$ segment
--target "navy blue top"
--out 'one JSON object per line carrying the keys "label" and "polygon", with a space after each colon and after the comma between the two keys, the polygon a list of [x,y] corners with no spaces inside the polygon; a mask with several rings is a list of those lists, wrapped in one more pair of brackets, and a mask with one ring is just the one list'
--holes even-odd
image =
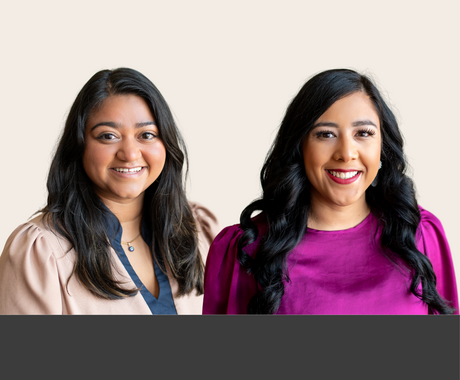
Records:
{"label": "navy blue top", "polygon": [[[159,267],[155,259],[153,259],[155,275],[158,281],[159,289],[158,299],[153,296],[143,284],[132,267],[121,245],[122,228],[116,216],[106,207],[107,211],[105,221],[106,230],[112,246],[135,284],[140,291],[145,301],[153,314],[177,314],[168,277]],[[152,254],[154,251],[151,246],[152,242],[151,234],[146,227],[144,221],[142,224],[142,236],[144,240],[148,245]]]}

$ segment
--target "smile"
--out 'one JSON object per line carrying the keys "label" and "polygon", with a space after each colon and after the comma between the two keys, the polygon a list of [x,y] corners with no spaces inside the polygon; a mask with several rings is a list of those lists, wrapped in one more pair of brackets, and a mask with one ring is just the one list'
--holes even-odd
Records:
{"label": "smile", "polygon": [[332,171],[328,170],[328,174],[329,173],[335,177],[342,179],[349,179],[356,176],[358,173],[358,171],[344,172],[340,172]]}
{"label": "smile", "polygon": [[343,172],[345,171],[326,170],[326,172],[329,178],[333,181],[341,185],[347,185],[352,183],[356,181],[360,176],[362,172],[360,171],[351,171]]}
{"label": "smile", "polygon": [[143,167],[136,167],[134,168],[111,168],[114,170],[121,173],[137,173],[142,170]]}

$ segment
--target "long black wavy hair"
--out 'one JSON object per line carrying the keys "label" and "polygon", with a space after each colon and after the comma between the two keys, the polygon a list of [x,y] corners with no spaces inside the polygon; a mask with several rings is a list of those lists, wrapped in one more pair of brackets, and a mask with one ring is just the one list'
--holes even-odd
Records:
{"label": "long black wavy hair", "polygon": [[47,182],[48,194],[47,205],[41,210],[44,214],[44,220],[60,234],[71,242],[77,256],[73,272],[84,286],[96,296],[106,299],[118,299],[135,295],[139,289],[127,289],[114,278],[114,268],[111,259],[109,237],[103,223],[109,212],[93,189],[93,185],[83,168],[82,159],[85,148],[85,128],[89,114],[98,108],[107,97],[114,95],[135,95],[144,99],[153,115],[166,151],[165,165],[159,177],[145,192],[142,218],[151,232],[152,238],[151,245],[154,249],[156,259],[163,271],[168,268],[179,285],[178,295],[190,294],[195,288],[198,295],[203,293],[204,264],[198,249],[197,231],[191,209],[186,199],[183,182],[188,171],[183,172],[184,162],[187,169],[188,163],[186,148],[166,101],[152,82],[138,71],[127,68],[120,68],[113,70],[103,70],[98,72],[86,83],[77,96],[69,112],[64,129],[51,164]]}
{"label": "long black wavy hair", "polygon": [[[238,262],[254,276],[261,289],[251,299],[247,308],[248,313],[272,314],[278,310],[284,291],[283,281],[289,281],[286,258],[307,232],[307,222],[311,208],[311,185],[306,175],[303,157],[303,143],[318,118],[336,101],[355,92],[363,92],[369,96],[374,105],[380,119],[382,140],[381,160],[383,165],[378,174],[378,185],[366,189],[366,200],[373,214],[378,218],[382,231],[380,244],[384,252],[392,252],[404,260],[412,271],[411,292],[427,304],[430,312],[444,314],[453,312],[436,291],[436,277],[429,259],[416,248],[416,234],[421,218],[412,181],[406,174],[406,161],[403,151],[403,140],[395,116],[385,103],[376,87],[368,77],[347,69],[335,69],[319,73],[306,82],[290,104],[261,171],[262,196],[247,206],[240,215],[240,225],[244,232],[238,243]],[[262,211],[268,228],[264,234],[254,258],[245,253],[245,247],[255,241],[259,233],[257,226],[251,219],[253,212]],[[419,292],[418,287],[421,282],[423,291]]]}

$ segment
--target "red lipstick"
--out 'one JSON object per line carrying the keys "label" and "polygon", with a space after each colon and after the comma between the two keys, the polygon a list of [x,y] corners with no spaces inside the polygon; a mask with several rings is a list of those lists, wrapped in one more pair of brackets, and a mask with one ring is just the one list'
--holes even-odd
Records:
{"label": "red lipstick", "polygon": [[[354,176],[350,178],[346,179],[342,179],[337,177],[333,175],[327,169],[326,171],[327,175],[335,182],[339,184],[344,184],[342,185],[350,184],[356,181],[360,176],[362,172],[360,171]],[[349,170],[337,169],[333,169],[335,170],[330,170],[331,171],[347,173],[348,172],[353,172],[357,170]]]}

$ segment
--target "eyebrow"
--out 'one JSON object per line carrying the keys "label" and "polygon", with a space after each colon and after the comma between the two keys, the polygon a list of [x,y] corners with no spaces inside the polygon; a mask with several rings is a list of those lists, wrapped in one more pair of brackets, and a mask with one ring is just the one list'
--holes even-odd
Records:
{"label": "eyebrow", "polygon": [[[377,125],[371,121],[366,119],[367,120],[359,120],[352,123],[353,128],[354,127],[358,127],[367,125],[371,125],[377,128]],[[338,124],[330,122],[319,122],[314,125],[313,128],[320,127],[332,127],[337,128],[339,127]]]}
{"label": "eyebrow", "polygon": [[[100,126],[107,126],[118,129],[119,127],[120,129],[120,125],[114,122],[108,121],[105,121],[98,123],[91,128],[91,131]],[[141,128],[145,126],[152,125],[156,125],[154,121],[146,121],[144,122],[136,123],[135,126],[137,128]]]}

